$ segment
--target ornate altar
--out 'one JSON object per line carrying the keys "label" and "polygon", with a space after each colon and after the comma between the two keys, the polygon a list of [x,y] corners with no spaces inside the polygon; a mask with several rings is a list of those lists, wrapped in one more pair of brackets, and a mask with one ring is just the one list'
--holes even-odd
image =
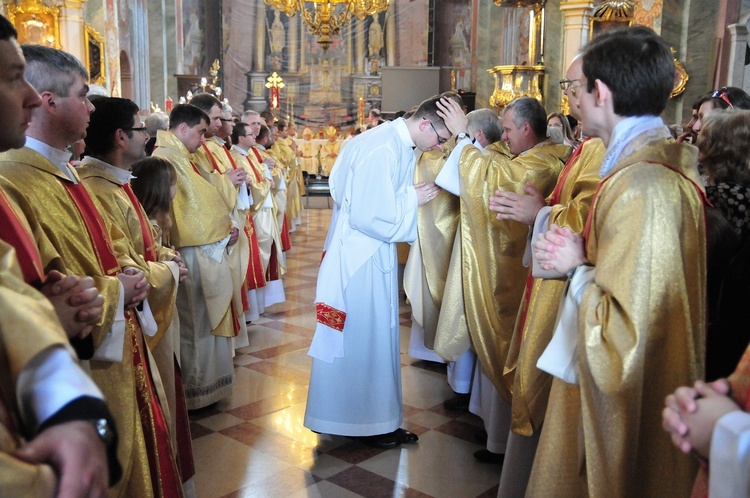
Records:
{"label": "ornate altar", "polygon": [[19,44],[37,44],[60,49],[62,48],[60,41],[59,10],[57,7],[50,7],[37,0],[23,0],[16,4],[7,5],[8,20],[13,24],[17,31]]}

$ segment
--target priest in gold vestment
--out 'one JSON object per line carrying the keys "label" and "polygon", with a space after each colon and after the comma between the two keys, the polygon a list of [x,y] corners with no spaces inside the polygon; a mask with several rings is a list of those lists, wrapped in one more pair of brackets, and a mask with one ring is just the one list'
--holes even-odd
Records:
{"label": "priest in gold vestment", "polygon": [[582,272],[592,278],[574,297],[579,304],[577,330],[570,331],[577,340],[577,380],[581,391],[568,391],[565,397],[554,398],[558,377],[553,381],[552,396],[556,404],[550,403],[526,494],[530,496],[688,496],[697,464],[675,447],[661,428],[661,410],[667,394],[702,377],[706,320],[705,311],[706,266],[703,194],[696,165],[696,148],[673,142],[659,115],[664,110],[673,86],[675,70],[669,46],[649,28],[634,27],[604,32],[584,49],[579,104],[585,135],[601,137],[608,149],[600,170],[601,184],[592,204],[583,236],[554,226],[535,243],[535,255],[543,268],[573,275],[574,283]]}
{"label": "priest in gold vestment", "polygon": [[[551,339],[560,301],[565,287],[565,280],[561,278],[535,278],[528,281],[517,319],[504,374],[506,381],[513,389],[511,428],[508,445],[507,462],[503,469],[500,486],[500,495],[524,495],[546,413],[553,377],[537,367],[537,362]],[[599,170],[606,149],[599,138],[588,138],[573,152],[562,172],[555,188],[545,203],[550,205],[547,222],[570,228],[573,232],[583,232],[590,205],[600,179]],[[537,218],[548,210],[543,209],[545,202],[540,192],[527,188],[526,194],[499,191],[490,200],[490,209],[499,213],[498,218],[514,220],[533,227]],[[576,83],[582,75],[582,60],[576,57],[566,72],[568,87],[565,91],[571,105],[571,113],[578,118]],[[561,383],[557,389],[577,389],[577,386]],[[562,404],[552,401],[553,410]],[[551,424],[555,424],[554,415]]]}
{"label": "priest in gold vestment", "polygon": [[239,231],[234,228],[223,196],[202,174],[200,168],[190,161],[190,154],[200,147],[209,121],[205,113],[193,106],[179,105],[174,108],[170,116],[170,131],[158,131],[156,146],[153,156],[165,158],[175,167],[177,174],[177,191],[170,214],[173,220],[169,241],[179,250],[191,276],[178,288],[177,305],[180,319],[181,335],[180,352],[188,409],[197,409],[211,404],[231,394],[233,381],[232,354],[232,338],[241,330],[233,304],[232,272],[226,256],[227,247],[238,239]]}
{"label": "priest in gold vestment", "polygon": [[[524,185],[531,184],[546,195],[551,193],[563,165],[570,153],[570,147],[555,144],[546,139],[546,113],[539,102],[531,98],[520,98],[505,109],[502,119],[504,142],[495,143],[480,151],[465,138],[458,142],[451,156],[460,158],[458,164],[460,174],[463,295],[469,338],[479,360],[479,367],[474,380],[479,389],[472,388],[471,410],[482,413],[488,433],[488,451],[495,455],[475,454],[480,460],[485,456],[499,460],[499,454],[504,453],[509,427],[494,421],[496,412],[509,412],[512,391],[503,379],[504,368],[527,275],[522,261],[526,246],[528,227],[509,220],[497,220],[487,206],[490,195],[497,190],[523,192]],[[452,103],[443,110],[450,117],[448,122],[454,132],[465,136],[468,118]],[[491,386],[478,386],[478,380],[490,381]]]}

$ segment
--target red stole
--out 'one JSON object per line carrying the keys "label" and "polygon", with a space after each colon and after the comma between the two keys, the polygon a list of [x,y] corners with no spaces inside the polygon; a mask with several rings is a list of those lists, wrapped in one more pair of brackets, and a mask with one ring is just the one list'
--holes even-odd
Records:
{"label": "red stole", "polygon": [[206,144],[205,143],[201,145],[203,149],[210,161],[212,165],[214,171],[222,175],[222,171],[221,171],[217,162],[215,158],[208,148]]}
{"label": "red stole", "polygon": [[153,262],[157,261],[157,257],[156,248],[151,229],[152,225],[145,218],[143,210],[139,201],[134,193],[130,184],[125,182],[121,187],[125,192],[130,200],[137,214],[143,239],[144,251],[144,258],[146,262]]}
{"label": "red stole", "polygon": [[84,186],[79,183],[74,183],[69,181],[61,180],[62,184],[67,191],[72,201],[82,217],[91,243],[97,258],[100,268],[105,275],[112,276],[119,274],[121,270],[113,249],[110,238],[100,214]]}
{"label": "red stole", "polygon": [[31,235],[23,225],[8,201],[3,191],[0,188],[0,217],[3,221],[0,224],[0,239],[12,246],[15,250],[16,256],[19,262],[25,283],[35,286],[41,286],[45,280],[45,276],[42,261],[37,247]]}
{"label": "red stole", "polygon": [[259,175],[259,173],[253,164],[249,156],[250,155],[246,156],[245,156],[247,160],[254,175],[256,182],[261,182],[262,180]]}
{"label": "red stole", "polygon": [[266,282],[262,262],[260,258],[260,252],[257,240],[257,236],[255,232],[254,221],[252,216],[248,216],[244,229],[246,235],[250,243],[250,260],[246,275],[246,282],[248,291],[266,286]]}
{"label": "red stole", "polygon": [[228,149],[225,148],[225,147],[221,147],[224,151],[232,166],[232,168],[236,170],[237,169],[237,165]]}
{"label": "red stole", "polygon": [[581,154],[585,142],[591,139],[589,137],[584,140],[573,152],[566,163],[559,177],[550,199],[549,205],[554,205],[559,204],[563,187],[568,176],[574,164]]}

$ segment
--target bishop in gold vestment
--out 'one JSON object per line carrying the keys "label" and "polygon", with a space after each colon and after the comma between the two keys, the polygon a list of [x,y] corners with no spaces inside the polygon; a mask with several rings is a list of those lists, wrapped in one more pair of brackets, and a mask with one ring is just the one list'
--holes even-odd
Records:
{"label": "bishop in gold vestment", "polygon": [[691,457],[680,453],[661,428],[661,410],[667,394],[702,377],[706,320],[705,313],[705,228],[701,188],[696,165],[696,148],[672,142],[651,130],[636,137],[602,181],[589,215],[586,257],[595,267],[595,278],[583,293],[579,311],[578,362],[580,389],[568,389],[560,379],[554,378],[550,401],[528,488],[527,496],[688,496],[697,466]]}

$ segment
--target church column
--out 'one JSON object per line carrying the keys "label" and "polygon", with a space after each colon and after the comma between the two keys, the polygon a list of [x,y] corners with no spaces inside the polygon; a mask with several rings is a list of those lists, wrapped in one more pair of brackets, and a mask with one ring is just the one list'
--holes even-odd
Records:
{"label": "church column", "polygon": [[262,0],[258,0],[256,15],[256,25],[255,32],[256,36],[255,47],[255,61],[254,70],[257,72],[261,72],[265,71],[265,56],[266,34],[266,6]]}
{"label": "church column", "polygon": [[386,12],[386,18],[385,22],[386,28],[386,60],[385,65],[392,67],[396,65],[396,9],[395,2],[390,2],[390,3]]}
{"label": "church column", "polygon": [[586,0],[569,0],[560,4],[560,9],[563,13],[564,17],[563,52],[563,56],[560,62],[562,65],[560,74],[564,74],[568,65],[578,52],[580,48],[586,44],[589,38],[589,21],[594,8],[593,2]]}
{"label": "church column", "polygon": [[59,6],[60,12],[59,18],[60,26],[60,44],[65,51],[70,53],[82,61],[85,61],[84,32],[83,4],[86,0],[66,0]]}
{"label": "church column", "polygon": [[299,15],[296,15],[288,19],[288,40],[287,44],[288,50],[288,71],[293,74],[297,72],[298,45],[299,21]]}
{"label": "church column", "polygon": [[726,82],[728,86],[735,86],[740,88],[744,88],[745,64],[745,56],[748,39],[748,32],[747,25],[738,23],[727,26],[729,34],[729,62]]}
{"label": "church column", "polygon": [[363,74],[365,71],[365,20],[357,20],[354,30],[355,44],[355,74]]}

